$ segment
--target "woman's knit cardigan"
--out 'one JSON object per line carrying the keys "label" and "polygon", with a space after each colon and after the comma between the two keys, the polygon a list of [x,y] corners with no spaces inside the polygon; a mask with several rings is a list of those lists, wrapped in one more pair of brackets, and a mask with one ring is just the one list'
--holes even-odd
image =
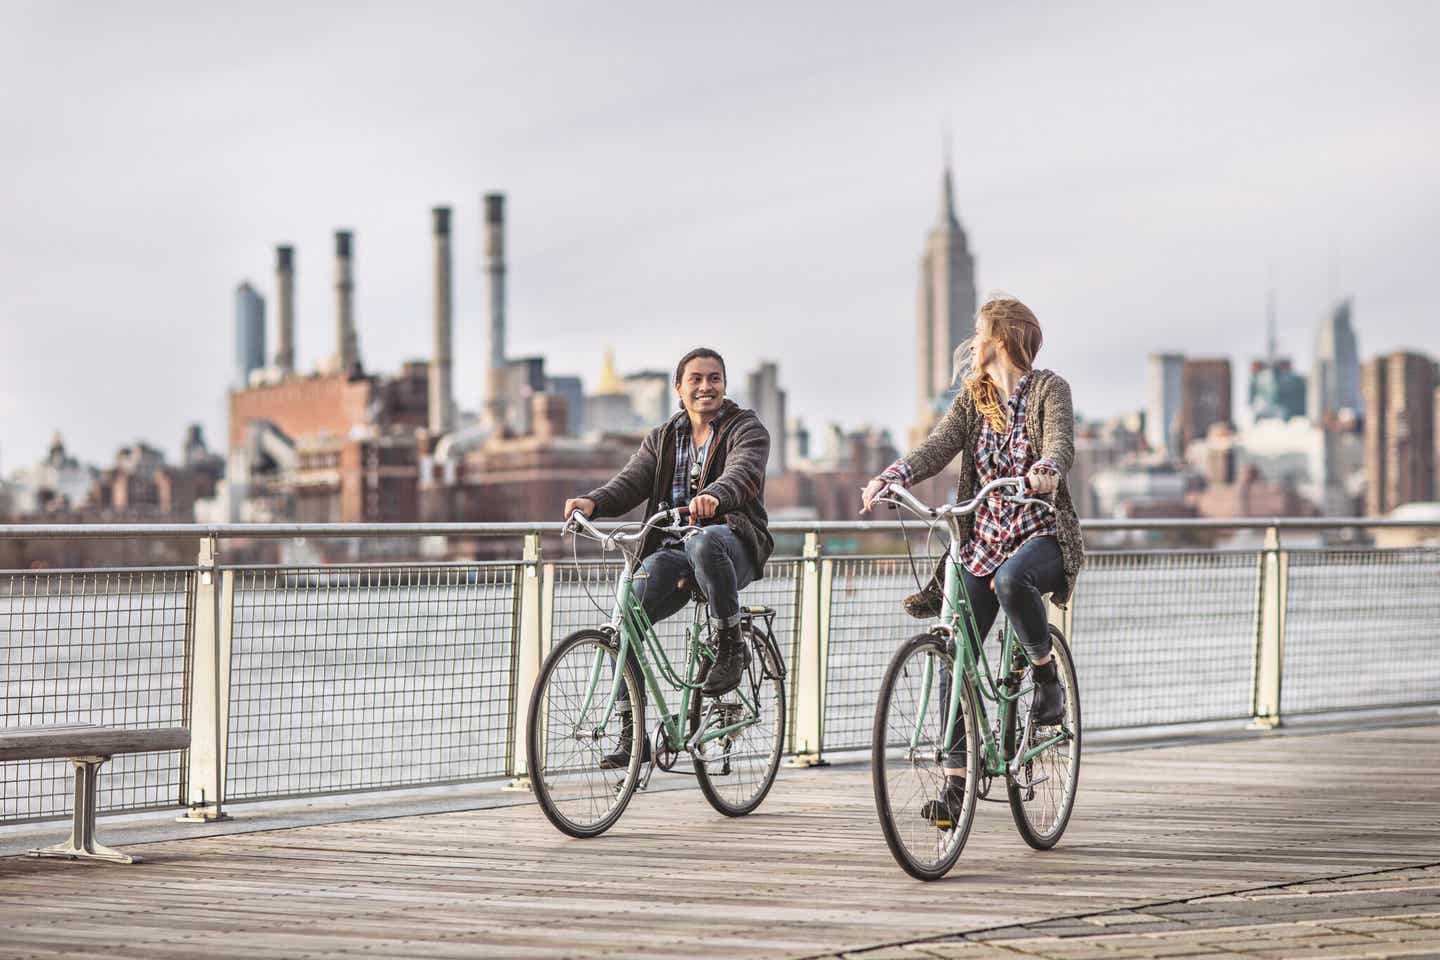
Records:
{"label": "woman's knit cardigan", "polygon": [[[1074,461],[1074,422],[1070,387],[1062,377],[1050,370],[1034,370],[1024,422],[1032,450],[1038,450],[1040,457],[1054,460],[1062,475],[1053,499],[1056,509],[1057,536],[1063,563],[1064,585],[1051,596],[1056,606],[1065,606],[1073,591],[1075,580],[1085,556],[1082,535],[1065,476]],[[903,458],[912,473],[912,484],[934,476],[959,456],[959,478],[956,503],[971,499],[977,487],[977,469],[973,455],[983,421],[967,389],[960,391],[943,417],[922,444]],[[973,516],[960,517],[960,536],[967,541],[973,529]],[[938,600],[940,584],[934,581],[923,591]]]}

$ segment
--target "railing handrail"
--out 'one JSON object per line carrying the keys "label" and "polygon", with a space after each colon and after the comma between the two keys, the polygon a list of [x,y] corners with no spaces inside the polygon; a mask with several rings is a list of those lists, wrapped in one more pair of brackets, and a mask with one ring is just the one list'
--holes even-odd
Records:
{"label": "railing handrail", "polygon": [[[0,540],[82,540],[157,539],[217,540],[327,538],[482,537],[486,538],[517,537],[532,534],[560,535],[564,529],[562,521],[545,522],[355,523],[113,524],[0,524]],[[1410,519],[1371,517],[1338,517],[1316,518],[1273,517],[1257,518],[1086,519],[1080,521],[1083,531],[1254,530],[1272,529],[1298,531],[1361,529],[1440,529],[1440,519]],[[901,522],[887,520],[823,521],[781,520],[768,525],[772,534],[900,532]],[[905,529],[915,530],[919,521],[904,524]],[[603,530],[618,524],[601,524]]]}

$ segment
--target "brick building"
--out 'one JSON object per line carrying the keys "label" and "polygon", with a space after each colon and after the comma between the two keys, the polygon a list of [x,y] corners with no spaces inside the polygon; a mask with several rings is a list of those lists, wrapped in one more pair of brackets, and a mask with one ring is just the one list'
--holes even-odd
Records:
{"label": "brick building", "polygon": [[1436,500],[1437,445],[1440,435],[1437,429],[1437,409],[1440,405],[1440,373],[1434,360],[1421,354],[1401,351],[1370,359],[1362,367],[1361,386],[1364,409],[1364,438],[1367,515],[1381,516],[1406,503]]}

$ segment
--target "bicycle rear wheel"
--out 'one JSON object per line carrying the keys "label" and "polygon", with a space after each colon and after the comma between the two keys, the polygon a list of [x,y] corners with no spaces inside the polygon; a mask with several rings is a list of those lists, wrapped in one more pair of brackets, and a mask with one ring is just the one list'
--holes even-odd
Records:
{"label": "bicycle rear wheel", "polygon": [[744,816],[759,807],[775,781],[784,748],[787,713],[781,665],[770,661],[774,654],[766,643],[756,638],[749,623],[742,626],[742,640],[752,656],[739,688],[716,699],[706,699],[696,693],[691,700],[689,731],[722,729],[755,715],[756,721],[732,734],[712,740],[697,749],[692,759],[701,791],[713,808],[729,817]]}
{"label": "bicycle rear wheel", "polygon": [[[617,708],[605,722],[615,670],[620,669],[618,643],[608,634],[595,630],[582,630],[572,634],[555,647],[540,670],[528,707],[527,746],[528,774],[541,809],[556,828],[573,837],[586,838],[601,835],[619,819],[638,785],[645,732],[641,682],[633,665],[623,664],[622,682],[631,706],[626,713]],[[601,770],[600,759],[619,749],[625,725],[630,726],[630,763],[625,769]]]}
{"label": "bicycle rear wheel", "polygon": [[963,721],[966,755],[969,759],[960,810],[950,810],[949,820],[942,824],[924,814],[927,804],[945,800],[942,742],[948,717],[949,702],[941,694],[941,677],[951,675],[954,660],[943,637],[924,633],[905,642],[893,655],[880,689],[872,737],[872,777],[878,817],[889,849],[903,870],[922,881],[942,878],[958,860],[971,828],[977,801],[978,769],[980,765],[977,710],[972,687],[968,679],[961,686],[958,718]]}
{"label": "bicycle rear wheel", "polygon": [[[1011,714],[1003,736],[1004,756],[1011,758],[1061,736],[1061,740],[1049,746],[1020,766],[1018,776],[1007,777],[1007,791],[1013,818],[1020,836],[1035,849],[1049,849],[1055,846],[1065,831],[1073,809],[1078,783],[1081,749],[1081,707],[1076,670],[1065,637],[1052,625],[1049,629],[1059,679],[1065,695],[1065,713],[1060,725],[1033,727],[1023,750],[1018,746],[1027,724],[1032,694],[1022,696]],[[1027,672],[1024,685],[1032,683]]]}

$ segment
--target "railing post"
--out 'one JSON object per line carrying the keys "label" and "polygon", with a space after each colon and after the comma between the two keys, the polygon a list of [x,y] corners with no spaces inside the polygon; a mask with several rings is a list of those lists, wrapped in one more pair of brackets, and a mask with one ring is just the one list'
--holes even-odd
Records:
{"label": "railing post", "polygon": [[797,665],[794,745],[796,752],[788,764],[794,767],[810,767],[827,765],[822,756],[824,713],[825,673],[832,569],[830,563],[823,558],[819,534],[812,531],[805,535],[802,564],[801,601]]}
{"label": "railing post", "polygon": [[223,811],[230,686],[234,574],[220,570],[217,538],[210,536],[202,539],[194,582],[193,635],[189,691],[191,742],[186,793],[189,810],[179,821],[200,823],[230,819]]}
{"label": "railing post", "polygon": [[1251,729],[1273,729],[1281,724],[1281,694],[1284,626],[1288,572],[1288,552],[1281,550],[1280,529],[1273,526],[1266,529],[1260,568],[1260,595],[1257,644],[1252,673],[1254,696]]}
{"label": "railing post", "polygon": [[515,656],[514,687],[511,692],[513,717],[512,779],[504,789],[522,791],[531,789],[526,762],[527,720],[530,695],[542,665],[553,611],[554,569],[543,564],[540,533],[531,533],[524,536],[519,593],[519,618]]}

